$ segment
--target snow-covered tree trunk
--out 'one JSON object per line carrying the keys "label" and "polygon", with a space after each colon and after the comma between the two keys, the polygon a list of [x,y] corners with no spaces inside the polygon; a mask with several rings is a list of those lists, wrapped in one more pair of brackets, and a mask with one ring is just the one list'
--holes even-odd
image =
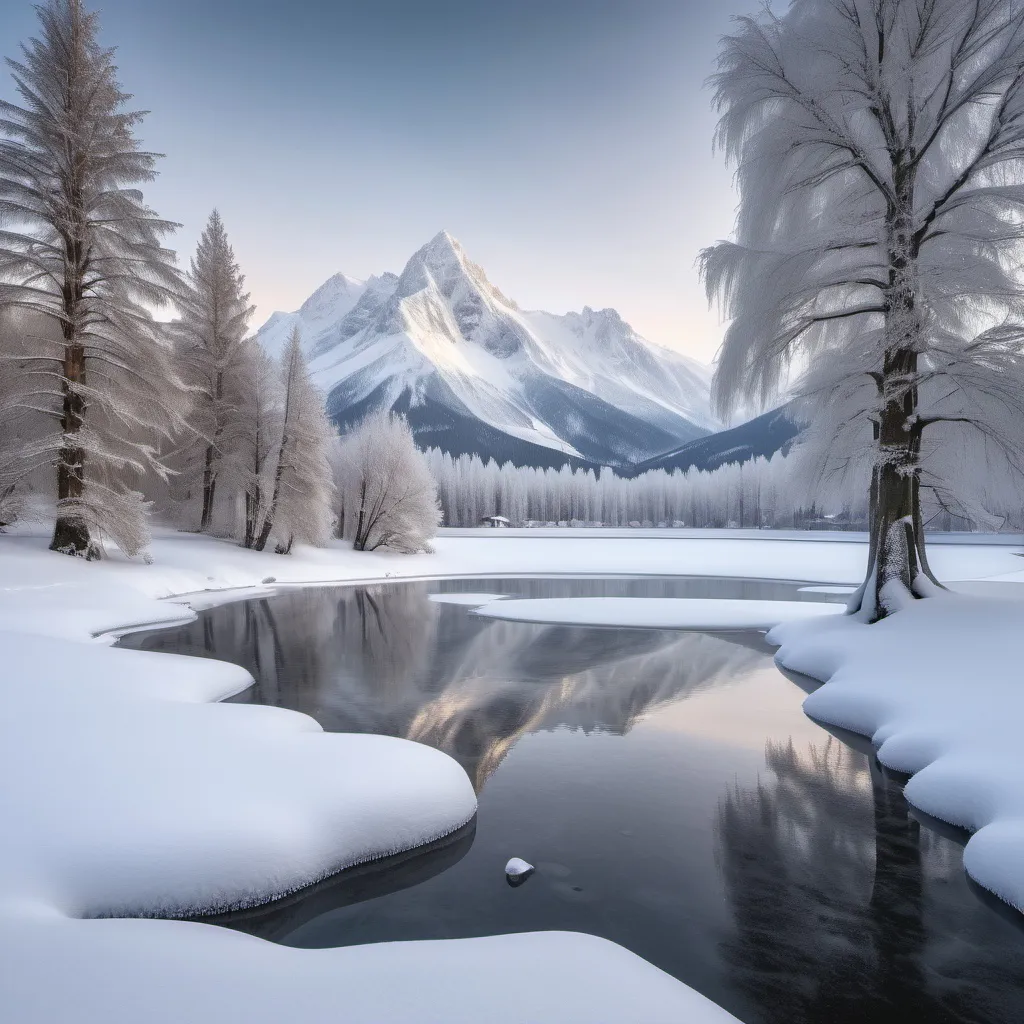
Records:
{"label": "snow-covered tree trunk", "polygon": [[877,378],[879,394],[877,428],[873,433],[876,448],[871,487],[870,545],[868,571],[860,602],[851,602],[851,611],[865,610],[872,619],[896,611],[902,602],[929,592],[922,576],[932,585],[939,585],[930,572],[926,558],[920,492],[920,434],[914,427],[919,415],[919,350],[922,327],[918,295],[918,253],[913,230],[914,188],[907,154],[897,151],[893,160],[894,198],[886,224],[887,283],[883,292],[885,345],[881,371]]}

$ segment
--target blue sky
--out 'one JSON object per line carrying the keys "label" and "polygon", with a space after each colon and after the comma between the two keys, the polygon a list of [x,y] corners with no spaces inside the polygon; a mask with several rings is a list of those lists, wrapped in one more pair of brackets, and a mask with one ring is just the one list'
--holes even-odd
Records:
{"label": "blue sky", "polygon": [[[709,361],[722,335],[717,313],[709,312],[693,266],[697,251],[731,231],[735,201],[730,170],[711,151],[715,117],[703,82],[713,68],[718,39],[748,0],[463,0],[334,2],[239,0],[98,0],[103,43],[117,46],[122,85],[149,114],[140,133],[146,147],[166,154],[159,180],[145,189],[150,206],[184,225],[173,243],[186,261],[210,209],[219,206],[257,306],[257,324],[275,309],[292,309],[336,269],[357,277],[400,268],[410,254],[443,227],[453,234],[503,291],[527,308],[567,309],[613,306],[645,336]],[[9,56],[36,27],[30,2],[4,0],[0,52]],[[9,77],[0,83],[0,96],[13,97]]]}

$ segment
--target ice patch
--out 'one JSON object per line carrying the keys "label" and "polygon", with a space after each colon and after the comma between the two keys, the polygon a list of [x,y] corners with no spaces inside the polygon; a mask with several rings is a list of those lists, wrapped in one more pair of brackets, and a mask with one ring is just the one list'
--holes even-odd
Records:
{"label": "ice patch", "polygon": [[508,595],[484,593],[468,593],[452,592],[450,593],[437,593],[428,595],[429,600],[434,603],[477,607],[496,601],[502,600]]}
{"label": "ice patch", "polygon": [[489,618],[539,623],[615,627],[700,630],[769,629],[781,623],[799,619],[841,614],[845,606],[834,603],[740,600],[594,597],[589,598],[511,599],[482,606],[472,613]]}

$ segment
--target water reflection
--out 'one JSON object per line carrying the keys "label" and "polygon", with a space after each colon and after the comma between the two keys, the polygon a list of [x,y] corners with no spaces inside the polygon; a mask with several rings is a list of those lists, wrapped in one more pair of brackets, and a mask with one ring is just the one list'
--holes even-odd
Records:
{"label": "water reflection", "polygon": [[[923,830],[902,794],[903,781],[884,772],[875,759],[831,737],[798,751],[792,742],[768,742],[765,759],[771,778],[748,788],[734,787],[721,804],[718,819],[721,865],[737,933],[721,947],[739,988],[760,1008],[765,1024],[817,1021],[837,1022],[890,1021],[913,1024],[1019,1020],[1023,1005],[1019,989],[1006,983],[1005,966],[993,960],[992,939],[1002,935],[1009,964],[1021,955],[1018,936],[993,927],[988,909],[949,886],[961,871],[953,844]],[[1019,961],[1010,974],[1020,982]]]}
{"label": "water reflection", "polygon": [[[438,590],[536,597],[583,596],[801,598],[792,585],[738,581],[622,580],[506,580],[287,590],[268,598],[211,608],[192,624],[126,638],[130,646],[223,658],[246,666],[258,682],[237,700],[290,707],[313,715],[328,730],[391,734],[435,745],[461,761],[476,784],[481,809],[474,826],[438,846],[348,872],[281,903],[234,917],[228,924],[293,946],[322,947],[366,942],[456,937],[542,929],[578,930],[616,941],[722,1004],[747,1024],[944,1024],[949,1021],[1006,1024],[1024,1021],[1024,935],[975,895],[962,873],[960,848],[950,834],[920,825],[903,800],[901,782],[880,771],[867,743],[830,735],[801,714],[799,689],[779,674],[759,633],[725,635],[549,626],[477,618],[464,607],[427,600]],[[519,855],[538,866],[529,883],[514,890],[505,883],[504,864]]]}
{"label": "water reflection", "polygon": [[[712,635],[648,630],[597,630],[503,622],[474,617],[464,608],[428,601],[429,584],[298,590],[280,596],[222,606],[206,611],[198,622],[147,637],[145,646],[225,657],[225,652],[252,672],[257,684],[235,700],[291,707],[314,716],[328,731],[367,732],[405,737],[446,750],[464,766],[479,791],[522,735],[561,726],[623,735],[651,709],[738,675],[763,659],[765,647],[745,634]],[[630,590],[635,581],[590,582],[589,589]],[[546,581],[518,581],[517,587],[536,591]]]}
{"label": "water reflection", "polygon": [[476,823],[475,819],[457,831],[434,842],[403,853],[358,865],[272,903],[226,914],[198,916],[195,920],[231,927],[271,941],[282,941],[302,927],[338,909],[398,892],[423,883],[458,863],[473,845]]}

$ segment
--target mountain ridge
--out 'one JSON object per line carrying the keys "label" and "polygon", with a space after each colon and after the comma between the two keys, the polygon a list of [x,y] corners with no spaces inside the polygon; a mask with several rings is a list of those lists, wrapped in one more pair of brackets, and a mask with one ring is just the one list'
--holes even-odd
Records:
{"label": "mountain ridge", "polygon": [[386,273],[361,281],[339,274],[332,275],[293,313],[274,312],[256,336],[272,356],[280,352],[294,324],[300,325],[314,378],[326,393],[328,411],[342,428],[374,408],[388,407],[406,414],[421,446],[437,446],[455,455],[467,453],[530,465],[589,465],[627,468],[710,433],[716,425],[709,407],[709,369],[683,355],[647,342],[612,308],[559,314],[524,309],[498,289],[451,235],[442,230],[411,256],[400,274]]}

